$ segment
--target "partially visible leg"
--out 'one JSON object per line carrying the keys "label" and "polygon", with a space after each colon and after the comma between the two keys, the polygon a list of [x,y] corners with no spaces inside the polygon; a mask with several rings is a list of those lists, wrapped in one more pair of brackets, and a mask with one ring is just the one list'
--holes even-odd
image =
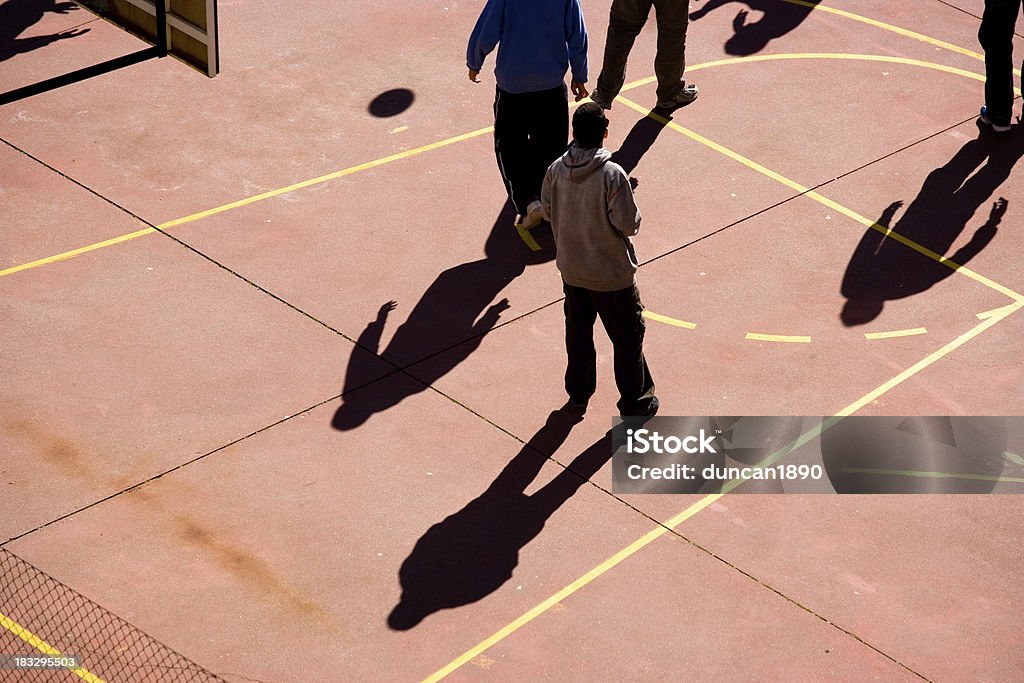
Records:
{"label": "partially visible leg", "polygon": [[494,106],[494,146],[498,167],[509,198],[518,214],[526,214],[530,199],[530,175],[529,130],[526,124],[529,108],[525,101],[528,96],[511,94],[496,88],[496,96]]}
{"label": "partially visible leg", "polygon": [[593,339],[593,328],[597,313],[588,290],[572,286],[563,282],[563,290],[565,294],[564,307],[566,326],[565,340],[567,355],[567,367],[565,375],[565,388],[571,401],[584,405],[596,389],[596,351]]}
{"label": "partially visible leg", "polygon": [[567,90],[564,85],[554,89],[536,93],[529,114],[529,145],[530,165],[527,181],[524,186],[534,200],[539,198],[544,176],[549,165],[563,154],[567,148],[569,132],[569,120]]}
{"label": "partially visible leg", "polygon": [[656,56],[654,68],[658,83],[657,95],[658,103],[667,102],[679,95],[685,84],[683,77],[685,66],[685,43],[689,17],[688,3],[684,0],[654,0],[658,35]]}
{"label": "partially visible leg", "polygon": [[1013,95],[1012,58],[1012,38],[1021,0],[986,0],[984,13],[978,36],[985,53],[986,76],[985,87],[985,103],[987,111],[987,117],[993,124],[1009,125],[1011,119]]}
{"label": "partially visible leg", "polygon": [[614,351],[614,373],[620,396],[617,406],[621,415],[644,415],[656,407],[655,387],[643,351],[643,342],[645,334],[645,325],[642,315],[643,307],[636,287],[632,286],[623,290],[594,293],[594,300],[603,325],[612,342]]}
{"label": "partially visible leg", "polygon": [[645,25],[653,0],[614,0],[612,4],[601,72],[598,78],[595,90],[601,100],[610,104],[620,91],[624,83],[627,60],[635,39]]}

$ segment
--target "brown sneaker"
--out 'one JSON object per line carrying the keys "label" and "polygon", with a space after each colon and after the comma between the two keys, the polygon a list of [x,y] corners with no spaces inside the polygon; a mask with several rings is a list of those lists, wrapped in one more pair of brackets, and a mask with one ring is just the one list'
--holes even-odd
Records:
{"label": "brown sneaker", "polygon": [[657,109],[672,110],[688,105],[698,98],[699,90],[696,85],[691,83],[685,85],[676,96],[668,100],[657,102]]}

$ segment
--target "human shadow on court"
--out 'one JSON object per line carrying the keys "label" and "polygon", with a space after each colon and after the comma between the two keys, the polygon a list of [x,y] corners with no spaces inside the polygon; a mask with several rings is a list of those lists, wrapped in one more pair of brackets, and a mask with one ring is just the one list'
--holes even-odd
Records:
{"label": "human shadow on court", "polygon": [[[380,347],[389,316],[401,306],[395,301],[382,302],[374,320],[368,323],[355,342],[361,349],[382,357],[400,369],[419,362],[413,373],[418,380],[380,383],[364,391],[353,391],[380,377],[379,364],[370,363],[368,356],[354,351],[350,356],[342,390],[342,403],[333,417],[332,426],[342,431],[363,425],[372,415],[393,407],[409,396],[421,392],[467,359],[480,345],[484,336],[500,322],[501,314],[510,307],[506,298],[498,299],[499,293],[529,266],[554,261],[555,251],[550,225],[545,222],[529,232],[541,250],[531,251],[513,228],[514,208],[507,200],[494,222],[484,247],[484,258],[455,266],[442,272],[427,289],[382,351]],[[633,170],[664,128],[664,124],[645,116],[634,125],[613,157],[628,173]]]}
{"label": "human shadow on court", "polygon": [[627,174],[633,173],[642,158],[652,146],[667,124],[650,117],[646,116],[635,123],[623,141],[620,147],[611,155],[611,160],[620,165]]}
{"label": "human shadow on court", "polygon": [[[1017,137],[1004,139],[982,130],[980,137],[969,141],[943,166],[930,172],[917,195],[894,226],[891,222],[903,204],[902,200],[892,201],[876,222],[879,227],[893,232],[939,255],[945,255],[962,232],[1008,177],[1013,167],[1024,154],[1024,141]],[[854,251],[841,284],[841,293],[847,300],[839,316],[846,327],[863,324],[873,321],[881,313],[885,302],[921,293],[955,273],[953,268],[919,252],[877,229],[869,228]],[[1000,198],[988,205],[987,218],[974,232],[969,242],[947,257],[955,264],[964,265],[989,245],[1007,208],[1007,200]]]}
{"label": "human shadow on court", "polygon": [[500,588],[513,574],[519,558],[519,551],[541,532],[547,520],[612,457],[612,444],[610,431],[576,457],[568,466],[532,495],[524,492],[538,475],[548,459],[546,454],[553,453],[564,443],[574,425],[582,419],[582,414],[568,407],[550,412],[545,424],[506,466],[485,492],[457,512],[429,528],[417,542],[398,572],[402,593],[400,601],[387,618],[388,625],[395,630],[409,630],[435,612],[476,602]]}
{"label": "human shadow on court", "polygon": [[[727,54],[738,56],[748,56],[760,52],[773,40],[781,37],[798,27],[813,10],[813,6],[797,5],[778,0],[741,0],[749,9],[740,9],[733,21],[734,35],[727,40],[724,47]],[[708,0],[703,6],[689,15],[690,20],[698,20],[715,10],[737,0]],[[749,10],[762,13],[762,17],[756,21],[749,21]],[[808,0],[811,5],[817,5],[820,0]]]}
{"label": "human shadow on court", "polygon": [[19,35],[41,20],[47,12],[65,14],[80,9],[74,2],[57,2],[53,0],[8,0],[0,5],[0,61],[4,61],[16,55],[40,48],[59,40],[75,37],[88,32],[88,28],[78,28],[47,35],[19,38]]}
{"label": "human shadow on court", "polygon": [[356,341],[362,349],[378,354],[400,369],[430,357],[415,369],[415,375],[419,382],[392,382],[386,387],[374,387],[372,391],[349,392],[379,376],[378,366],[367,365],[367,356],[353,352],[350,356],[344,382],[342,402],[331,423],[339,430],[352,429],[362,424],[374,414],[394,406],[409,396],[422,391],[456,367],[478,348],[484,336],[499,323],[502,313],[509,308],[508,299],[498,297],[502,290],[531,265],[548,262],[554,259],[554,248],[549,226],[532,229],[531,234],[541,248],[535,252],[530,250],[513,228],[514,210],[507,201],[495,221],[485,245],[484,258],[458,265],[444,271],[432,282],[384,348],[379,349],[389,314],[400,306],[392,301],[382,304],[375,319],[368,324]]}

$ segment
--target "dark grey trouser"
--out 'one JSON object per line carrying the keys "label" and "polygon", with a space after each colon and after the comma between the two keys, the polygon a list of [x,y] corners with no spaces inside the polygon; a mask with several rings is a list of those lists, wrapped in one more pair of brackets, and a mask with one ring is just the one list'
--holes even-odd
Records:
{"label": "dark grey trouser", "polygon": [[985,8],[979,32],[979,41],[985,52],[986,75],[985,88],[985,101],[989,119],[995,123],[1003,125],[1010,124],[1013,97],[1013,46],[1012,42],[1016,20],[1021,6],[1021,0],[985,0]]}
{"label": "dark grey trouser", "polygon": [[654,68],[658,83],[657,96],[659,102],[670,100],[680,92],[684,85],[683,77],[685,66],[685,42],[689,16],[688,0],[613,0],[604,54],[602,69],[597,82],[596,90],[610,102],[619,92],[624,84],[627,59],[636,37],[646,23],[652,4],[655,8],[657,27],[657,50]]}
{"label": "dark grey trouser", "polygon": [[643,352],[645,325],[642,315],[643,308],[636,285],[609,293],[576,287],[563,282],[566,331],[567,369],[565,375],[565,388],[571,399],[584,402],[596,391],[596,352],[593,336],[594,325],[598,315],[613,345],[614,353],[614,375],[620,398],[617,405],[621,415],[643,415],[655,399],[654,386]]}

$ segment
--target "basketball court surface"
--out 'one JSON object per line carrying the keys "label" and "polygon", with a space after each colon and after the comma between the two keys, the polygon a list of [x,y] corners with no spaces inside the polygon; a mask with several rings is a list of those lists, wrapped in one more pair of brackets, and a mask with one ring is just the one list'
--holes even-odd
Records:
{"label": "basketball court surface", "polygon": [[[549,227],[517,233],[492,152],[493,53],[475,85],[466,78],[465,45],[483,0],[220,1],[217,5],[220,74],[210,79],[176,58],[151,59],[0,106],[0,654],[77,655],[78,670],[0,671],[1,680],[89,681],[756,680],[1022,680],[1024,507],[1015,495],[618,494],[612,491],[609,431],[616,408],[610,345],[598,331],[598,392],[581,420],[565,412],[562,292]],[[639,288],[647,309],[646,353],[665,415],[804,415],[802,430],[844,416],[1014,416],[1024,413],[1024,274],[1024,131],[998,136],[977,123],[985,70],[977,39],[983,0],[707,0],[691,3],[686,77],[700,86],[700,99],[666,119],[655,112],[653,16],[630,56],[626,87],[611,107],[608,147],[637,182]],[[146,48],[144,42],[76,4],[49,0],[0,1],[0,91],[12,91]],[[592,88],[599,71],[611,0],[585,0]],[[999,484],[1020,491],[1024,453],[1005,452]]]}

